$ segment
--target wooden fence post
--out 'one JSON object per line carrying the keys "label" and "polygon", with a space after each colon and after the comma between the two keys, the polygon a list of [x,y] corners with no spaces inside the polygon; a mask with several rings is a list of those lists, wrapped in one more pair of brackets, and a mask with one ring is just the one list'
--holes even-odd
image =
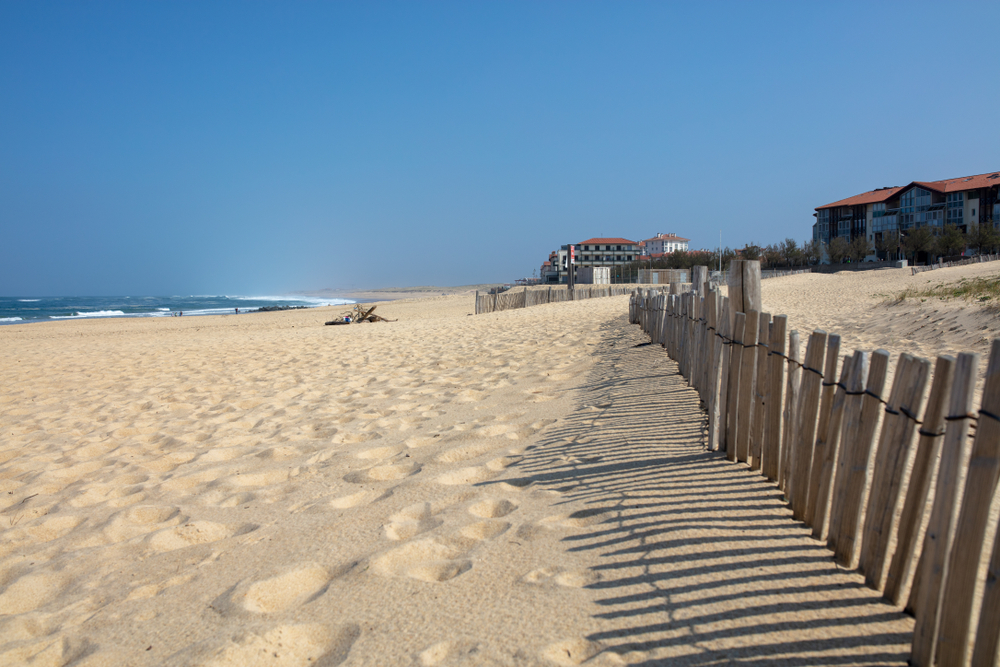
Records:
{"label": "wooden fence post", "polygon": [[923,401],[924,392],[930,372],[930,362],[924,359],[915,359],[913,366],[915,370],[900,409],[906,419],[896,419],[896,429],[889,439],[882,439],[877,450],[871,489],[865,514],[866,518],[862,535],[859,566],[870,586],[876,590],[881,589],[890,541],[898,528],[897,517],[904,499],[905,483],[904,473],[911,467],[915,451],[913,445]]}
{"label": "wooden fence post", "polygon": [[787,315],[774,316],[769,345],[769,360],[768,381],[770,386],[766,406],[766,423],[763,452],[763,471],[768,480],[778,481],[781,449],[782,415],[786,345]]}
{"label": "wooden fence post", "polygon": [[750,462],[750,440],[753,427],[752,423],[756,366],[756,347],[758,335],[760,313],[755,310],[751,310],[745,314],[743,338],[740,346],[740,368],[739,373],[736,440],[737,446],[737,460],[741,462]]}
{"label": "wooden fence post", "polygon": [[[837,562],[846,567],[853,567],[859,544],[858,536],[867,502],[866,491],[871,474],[870,460],[871,452],[867,442],[853,441],[850,452],[845,450],[845,458],[843,495],[839,498],[841,511],[833,514],[830,531],[830,538]],[[916,414],[913,409],[914,393],[910,387],[919,383],[921,394],[926,377],[927,367],[910,355],[905,353],[900,355],[890,396],[885,412],[877,452],[885,447],[898,445],[897,435],[904,427],[909,418],[905,413]],[[923,383],[919,380],[923,374]]]}
{"label": "wooden fence post", "polygon": [[[817,515],[824,509],[829,517],[828,546],[833,549],[839,534],[853,466],[867,466],[876,430],[883,412],[883,393],[888,370],[890,356],[888,352],[880,349],[872,353],[869,369],[867,352],[864,356],[861,374],[862,379],[867,374],[864,394],[852,394],[847,396],[839,446],[837,451],[828,451],[836,457],[831,463],[833,478],[829,482],[832,493],[827,508],[817,504]],[[815,518],[815,525],[821,526],[825,523],[822,516]],[[821,489],[824,499],[827,492]],[[855,390],[860,388],[854,385]]]}
{"label": "wooden fence post", "polygon": [[823,368],[827,335],[825,331],[817,330],[810,335],[803,368],[801,404],[798,409],[798,430],[794,454],[794,480],[792,490],[792,505],[793,517],[799,521],[803,518],[808,495],[808,489],[817,422]]}
{"label": "wooden fence post", "polygon": [[[1000,577],[1000,539],[996,539],[994,543],[992,554],[989,562],[983,596],[981,612],[974,647],[972,661],[972,667],[992,667],[997,664],[998,646],[1000,642],[1000,587],[997,582]],[[1000,525],[995,533],[1000,534]]]}
{"label": "wooden fence post", "polygon": [[958,354],[949,400],[948,415],[956,417],[968,414],[970,418],[949,419],[945,433],[931,514],[907,607],[912,611],[916,620],[912,641],[910,663],[918,667],[931,667],[935,655],[941,621],[944,586],[950,570],[953,543],[964,492],[964,481],[971,449],[968,436],[979,358],[977,354]]}
{"label": "wooden fence post", "polygon": [[993,341],[985,379],[975,438],[973,443],[961,512],[957,524],[950,565],[945,582],[937,657],[941,667],[964,664],[974,608],[973,596],[985,543],[990,511],[1000,473],[1000,403],[1000,339]]}
{"label": "wooden fence post", "polygon": [[927,522],[926,512],[932,481],[937,471],[946,423],[946,403],[951,390],[956,360],[950,356],[939,356],[936,362],[930,394],[925,410],[913,468],[908,486],[906,498],[899,521],[899,530],[896,547],[886,580],[884,596],[895,605],[900,604],[904,590],[909,587],[913,574],[917,549],[924,535]]}
{"label": "wooden fence post", "polygon": [[730,365],[728,371],[729,378],[727,403],[726,432],[726,446],[727,458],[731,461],[737,461],[737,436],[738,402],[742,354],[742,343],[745,331],[746,313],[738,312],[733,315],[733,331],[730,343]]}
{"label": "wooden fence post", "polygon": [[709,317],[707,334],[709,355],[708,367],[708,380],[706,386],[709,424],[708,443],[708,450],[713,451],[719,449],[718,418],[719,396],[720,387],[719,368],[721,357],[721,338],[718,334],[720,324],[719,309],[721,302],[721,296],[717,290],[711,290],[709,298]]}
{"label": "wooden fence post", "polygon": [[820,484],[820,478],[826,462],[827,444],[827,439],[837,375],[837,363],[839,359],[840,341],[840,336],[836,334],[830,334],[827,339],[826,360],[822,384],[820,405],[816,436],[813,451],[812,464],[810,472],[810,479],[804,515],[805,524],[813,525],[817,496]]}
{"label": "wooden fence post", "polygon": [[706,296],[705,288],[705,284],[708,279],[708,267],[703,265],[691,267],[691,274],[692,290],[700,297]]}
{"label": "wooden fence post", "polygon": [[801,385],[801,367],[800,363],[801,353],[800,337],[797,330],[793,330],[789,335],[788,364],[789,368],[783,418],[785,426],[782,436],[781,458],[779,486],[790,503],[791,496],[791,475],[794,462],[792,452],[797,434],[797,421],[799,397]]}
{"label": "wooden fence post", "polygon": [[718,408],[717,412],[718,420],[717,430],[718,434],[718,450],[727,452],[727,431],[729,380],[729,373],[731,362],[732,345],[728,344],[732,336],[732,324],[729,309],[729,297],[721,297],[722,308],[720,313],[719,326],[721,330],[717,351],[720,356],[719,368],[720,376],[720,388],[718,394]]}
{"label": "wooden fence post", "polygon": [[[813,527],[812,535],[816,538],[825,542],[829,502],[835,474],[837,458],[844,420],[844,413],[847,402],[847,392],[863,388],[867,369],[867,352],[856,351],[853,356],[844,358],[839,382],[835,393],[822,451],[817,451],[814,456],[814,471],[819,464],[820,475],[810,482],[810,494],[807,506],[807,523]],[[812,494],[814,484],[816,493]]]}
{"label": "wooden fence post", "polygon": [[760,470],[762,466],[763,448],[763,440],[765,428],[765,411],[770,387],[767,379],[768,367],[768,356],[771,325],[771,315],[767,313],[761,313],[759,318],[756,354],[756,368],[753,411],[751,420],[752,428],[749,457],[751,470]]}
{"label": "wooden fence post", "polygon": [[756,260],[731,260],[728,276],[728,295],[730,300],[732,313],[741,312],[746,313],[750,310],[755,310],[759,312],[762,310],[760,283],[760,262]]}

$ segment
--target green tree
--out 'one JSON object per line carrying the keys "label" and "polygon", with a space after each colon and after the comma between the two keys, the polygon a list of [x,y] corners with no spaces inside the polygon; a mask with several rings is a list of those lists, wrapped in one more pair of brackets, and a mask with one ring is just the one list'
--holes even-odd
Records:
{"label": "green tree", "polygon": [[883,233],[880,238],[876,238],[875,247],[878,252],[883,254],[887,259],[899,250],[900,244],[900,237],[898,231],[888,231]]}
{"label": "green tree", "polygon": [[978,225],[972,228],[968,235],[969,245],[976,248],[981,253],[989,253],[1000,244],[1000,238],[995,227],[991,224],[987,223]]}
{"label": "green tree", "polygon": [[852,262],[857,263],[863,261],[865,257],[871,254],[873,250],[873,246],[866,236],[860,235],[851,240],[848,246],[847,254]]}
{"label": "green tree", "polygon": [[841,264],[848,253],[849,245],[848,241],[842,237],[838,236],[831,239],[827,247],[827,253],[832,264]]}
{"label": "green tree", "polygon": [[822,254],[822,246],[820,242],[816,240],[808,240],[801,245],[801,260],[806,264],[815,264],[820,261]]}
{"label": "green tree", "polygon": [[912,262],[915,262],[917,253],[922,252],[933,254],[936,244],[937,239],[931,231],[929,227],[925,226],[909,230],[903,234],[902,244],[906,253],[910,258]]}
{"label": "green tree", "polygon": [[802,251],[795,240],[791,238],[787,238],[777,246],[780,250],[782,257],[789,267],[792,267],[797,261],[801,261],[802,257]]}
{"label": "green tree", "polygon": [[943,255],[948,256],[958,255],[965,249],[967,242],[966,236],[957,226],[949,224],[944,226],[943,230],[937,241],[937,248]]}
{"label": "green tree", "polygon": [[753,243],[750,243],[745,246],[742,253],[743,259],[750,260],[759,260],[761,255],[761,248]]}
{"label": "green tree", "polygon": [[781,244],[772,244],[765,247],[762,251],[762,263],[766,263],[770,267],[775,267],[782,263],[784,259]]}

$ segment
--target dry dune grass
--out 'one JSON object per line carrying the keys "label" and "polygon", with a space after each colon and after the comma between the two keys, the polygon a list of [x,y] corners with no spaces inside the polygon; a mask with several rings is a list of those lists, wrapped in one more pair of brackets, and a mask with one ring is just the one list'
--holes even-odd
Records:
{"label": "dry dune grass", "polygon": [[[385,303],[377,312],[399,322],[323,328],[333,309],[213,318],[88,321],[0,328],[5,383],[0,412],[0,664],[161,665],[657,664],[714,664],[736,660],[806,664],[903,664],[913,623],[864,586],[859,576],[836,569],[825,549],[795,523],[773,487],[704,451],[703,414],[670,360],[626,323],[627,296],[571,302],[473,317],[471,294]],[[936,335],[934,317],[976,317],[933,304],[894,312],[877,293],[898,289],[894,282],[870,284],[854,276],[798,276],[765,282],[765,303],[802,330],[821,325],[869,348],[895,336],[928,347],[964,344],[960,329]],[[890,326],[904,316],[927,322],[925,334]]]}

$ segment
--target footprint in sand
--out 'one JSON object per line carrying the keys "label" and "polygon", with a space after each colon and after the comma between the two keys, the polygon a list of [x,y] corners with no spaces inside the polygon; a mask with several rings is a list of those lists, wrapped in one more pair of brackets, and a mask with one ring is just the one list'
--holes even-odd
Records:
{"label": "footprint in sand", "polygon": [[256,629],[246,630],[226,641],[214,651],[212,656],[200,663],[205,667],[296,667],[309,664],[338,665],[346,659],[353,644],[361,633],[360,627],[354,623],[332,628],[323,624],[302,624],[298,625],[281,625],[268,629]]}
{"label": "footprint in sand", "polygon": [[346,509],[358,506],[365,505],[387,498],[392,495],[392,491],[370,490],[365,490],[331,499],[328,503],[330,507],[337,509]]}
{"label": "footprint in sand", "polygon": [[311,446],[307,451],[300,447],[289,445],[283,445],[266,449],[256,454],[257,457],[270,460],[279,461],[286,460],[311,453],[312,449]]}
{"label": "footprint in sand", "polygon": [[222,481],[230,486],[243,487],[256,487],[269,486],[286,481],[290,477],[290,472],[288,468],[282,468],[249,473],[238,473],[227,477]]}
{"label": "footprint in sand", "polygon": [[244,534],[253,531],[256,526],[248,525],[238,530],[234,530],[222,524],[209,521],[198,520],[154,533],[148,538],[148,545],[154,550],[163,552],[170,551],[190,546],[218,541],[236,535]]}
{"label": "footprint in sand", "polygon": [[488,499],[477,502],[467,509],[473,515],[483,518],[498,518],[506,516],[517,509],[517,505],[506,499]]}
{"label": "footprint in sand", "polygon": [[414,449],[434,445],[440,444],[442,440],[439,433],[432,436],[417,436],[409,438],[403,442],[409,448]]}
{"label": "footprint in sand", "polygon": [[157,525],[172,521],[174,524],[182,522],[187,518],[179,515],[178,508],[171,506],[137,506],[116,514],[112,516],[102,530],[105,537],[114,543],[125,541],[141,535],[147,534],[162,527]]}
{"label": "footprint in sand", "polygon": [[482,441],[471,443],[445,451],[436,457],[436,461],[443,463],[452,463],[459,462],[475,458],[492,452],[503,447],[506,443],[503,441]]}
{"label": "footprint in sand", "polygon": [[391,540],[402,541],[413,537],[418,534],[432,530],[443,523],[441,519],[434,518],[430,502],[424,502],[409,506],[391,517],[390,522],[385,527],[386,537]]}
{"label": "footprint in sand", "polygon": [[248,586],[242,596],[242,607],[248,611],[255,613],[273,613],[303,605],[324,591],[330,580],[330,575],[326,568],[316,563],[308,563],[295,566],[287,571],[267,579],[255,582]]}
{"label": "footprint in sand", "polygon": [[451,471],[437,477],[436,481],[445,485],[469,485],[478,483],[489,480],[497,475],[498,471],[493,470],[486,466],[472,466]]}
{"label": "footprint in sand", "polygon": [[521,579],[527,583],[541,585],[556,585],[566,587],[581,588],[598,582],[601,578],[598,573],[588,570],[567,570],[560,567],[545,567],[530,571]]}
{"label": "footprint in sand", "polygon": [[360,451],[355,454],[356,458],[367,460],[381,460],[389,458],[403,452],[405,448],[402,446],[385,446]]}
{"label": "footprint in sand", "polygon": [[558,665],[569,666],[579,665],[597,656],[604,649],[599,643],[586,640],[582,638],[561,641],[551,644],[542,651],[542,657]]}
{"label": "footprint in sand", "polygon": [[404,576],[428,582],[441,582],[449,580],[463,573],[472,567],[471,561],[461,558],[465,550],[435,539],[424,539],[402,545],[375,558],[372,562],[372,567],[375,572],[389,576]]}
{"label": "footprint in sand", "polygon": [[14,648],[0,653],[0,665],[67,665],[73,662],[87,650],[86,644],[78,641],[71,641],[68,637],[60,635],[55,637],[49,637],[37,642],[17,645],[11,642]]}
{"label": "footprint in sand", "polygon": [[479,645],[475,642],[450,640],[437,643],[429,647],[420,653],[418,657],[420,664],[426,667],[434,667],[447,661],[452,664],[471,664],[475,662],[474,658],[479,649]]}
{"label": "footprint in sand", "polygon": [[223,447],[211,449],[200,456],[197,462],[221,462],[235,459],[244,456],[250,449],[249,447],[237,446],[231,447]]}
{"label": "footprint in sand", "polygon": [[161,582],[139,586],[133,589],[125,599],[130,600],[146,599],[157,595],[166,589],[187,583],[194,579],[195,574],[186,574],[173,577]]}
{"label": "footprint in sand", "polygon": [[364,470],[353,471],[344,476],[344,480],[351,483],[362,484],[371,481],[393,481],[402,479],[420,472],[421,466],[415,462],[408,461],[400,463],[380,465]]}
{"label": "footprint in sand", "polygon": [[71,515],[56,515],[47,517],[33,525],[18,526],[5,532],[4,540],[14,544],[18,544],[29,541],[36,543],[48,542],[57,539],[70,532],[84,521],[83,517]]}
{"label": "footprint in sand", "polygon": [[5,614],[20,614],[38,609],[56,599],[70,583],[69,577],[65,575],[42,571],[44,572],[30,572],[15,579],[6,586],[0,594],[0,610]]}
{"label": "footprint in sand", "polygon": [[612,508],[591,508],[593,509],[580,510],[567,515],[556,515],[543,519],[541,523],[555,524],[566,527],[575,528],[582,528],[601,523],[612,517],[616,511]]}
{"label": "footprint in sand", "polygon": [[495,520],[484,520],[465,526],[459,530],[459,534],[465,537],[478,541],[490,539],[494,538],[505,532],[510,528],[511,524],[507,521]]}

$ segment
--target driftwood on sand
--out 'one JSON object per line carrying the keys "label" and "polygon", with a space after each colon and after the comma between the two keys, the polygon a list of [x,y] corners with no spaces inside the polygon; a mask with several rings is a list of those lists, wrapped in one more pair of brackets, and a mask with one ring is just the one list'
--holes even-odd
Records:
{"label": "driftwood on sand", "polygon": [[398,320],[389,320],[373,313],[377,306],[373,306],[366,310],[364,306],[359,304],[350,311],[341,315],[338,319],[326,322],[325,325],[337,325],[367,322],[393,322]]}

